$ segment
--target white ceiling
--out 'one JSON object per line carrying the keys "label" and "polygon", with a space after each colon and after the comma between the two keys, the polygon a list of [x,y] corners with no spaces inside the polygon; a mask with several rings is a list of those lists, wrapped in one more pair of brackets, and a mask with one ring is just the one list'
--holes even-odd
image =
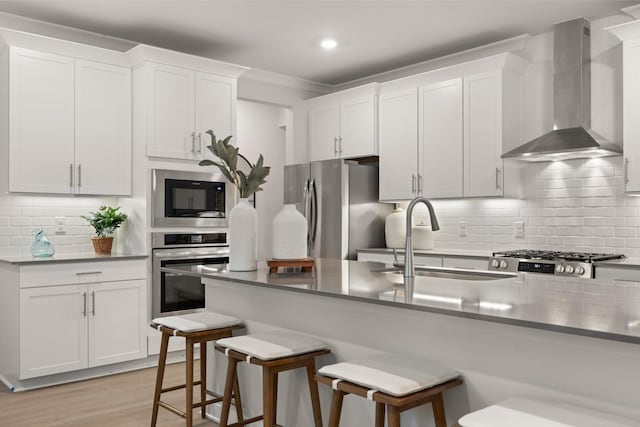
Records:
{"label": "white ceiling", "polygon": [[[553,23],[580,16],[591,20],[619,13],[621,8],[638,3],[638,1],[599,0],[539,1],[514,0],[490,1],[441,1],[369,0],[335,1],[291,0],[287,1],[203,0],[142,0],[134,1],[102,0],[50,0],[44,1],[0,1],[0,11],[108,35],[147,44],[163,47],[328,84],[336,84],[527,33],[539,34],[550,30]],[[328,53],[317,46],[319,38],[331,35],[339,40],[340,46],[334,51]]]}

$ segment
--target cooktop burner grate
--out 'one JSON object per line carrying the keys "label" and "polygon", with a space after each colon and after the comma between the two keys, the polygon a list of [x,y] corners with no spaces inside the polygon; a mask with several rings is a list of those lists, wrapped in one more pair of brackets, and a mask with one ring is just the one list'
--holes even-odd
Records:
{"label": "cooktop burner grate", "polygon": [[523,249],[521,250],[512,250],[508,251],[494,252],[494,257],[503,257],[538,260],[563,260],[568,261],[591,262],[617,259],[621,259],[626,256],[619,254],[596,253],[584,252],[555,251],[543,250],[531,250]]}

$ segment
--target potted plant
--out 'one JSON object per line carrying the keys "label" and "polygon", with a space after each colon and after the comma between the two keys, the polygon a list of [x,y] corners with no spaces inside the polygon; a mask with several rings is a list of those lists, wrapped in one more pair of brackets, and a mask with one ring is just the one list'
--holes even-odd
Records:
{"label": "potted plant", "polygon": [[128,219],[127,215],[119,211],[119,207],[115,208],[103,205],[99,207],[98,212],[90,212],[90,216],[82,216],[95,230],[96,235],[91,238],[93,244],[94,250],[97,255],[106,255],[111,254],[113,239],[112,235],[118,227]]}
{"label": "potted plant", "polygon": [[248,197],[255,193],[262,190],[261,186],[266,182],[265,178],[270,173],[270,167],[263,165],[264,160],[261,153],[256,163],[251,166],[249,174],[238,169],[238,157],[244,158],[239,152],[239,148],[230,144],[231,135],[218,141],[212,130],[206,132],[211,136],[212,142],[207,148],[216,156],[218,160],[203,160],[199,162],[200,166],[216,165],[223,175],[237,188],[241,202],[234,206],[229,215],[229,232],[230,240],[229,244],[230,254],[229,269],[233,271],[252,271],[257,269],[257,213],[254,207],[249,204]]}

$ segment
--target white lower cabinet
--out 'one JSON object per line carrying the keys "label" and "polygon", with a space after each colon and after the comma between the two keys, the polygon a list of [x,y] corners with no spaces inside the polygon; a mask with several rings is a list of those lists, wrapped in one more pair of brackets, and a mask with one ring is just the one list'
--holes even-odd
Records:
{"label": "white lower cabinet", "polygon": [[81,285],[70,285],[23,289],[20,296],[20,379],[24,379],[121,362],[146,357],[146,328],[143,323],[146,316],[146,280],[131,280]]}

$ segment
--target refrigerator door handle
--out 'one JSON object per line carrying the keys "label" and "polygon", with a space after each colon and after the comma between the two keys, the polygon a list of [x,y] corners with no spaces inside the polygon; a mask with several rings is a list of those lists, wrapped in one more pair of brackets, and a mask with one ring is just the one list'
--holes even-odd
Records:
{"label": "refrigerator door handle", "polygon": [[315,245],[316,235],[317,229],[318,215],[317,192],[316,188],[315,179],[311,181],[311,200],[312,212],[311,216],[312,220],[312,226],[310,232],[310,251]]}
{"label": "refrigerator door handle", "polygon": [[310,194],[310,181],[311,180],[307,179],[303,187],[303,214],[306,220],[307,224],[307,243],[308,249],[310,246],[311,224],[311,219],[310,215],[311,209],[310,205],[311,201]]}

